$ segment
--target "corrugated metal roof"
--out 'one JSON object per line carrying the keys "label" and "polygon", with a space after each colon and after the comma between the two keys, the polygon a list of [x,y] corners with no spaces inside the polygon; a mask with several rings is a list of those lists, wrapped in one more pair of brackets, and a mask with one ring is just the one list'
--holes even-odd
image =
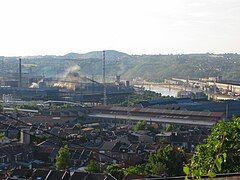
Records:
{"label": "corrugated metal roof", "polygon": [[215,112],[197,111],[177,110],[156,109],[150,108],[137,108],[129,107],[111,106],[97,106],[93,108],[96,110],[100,110],[117,111],[126,112],[130,112],[135,113],[133,112],[140,113],[152,113],[162,115],[174,115],[191,116],[195,116],[212,117],[220,118],[225,114],[222,112]]}

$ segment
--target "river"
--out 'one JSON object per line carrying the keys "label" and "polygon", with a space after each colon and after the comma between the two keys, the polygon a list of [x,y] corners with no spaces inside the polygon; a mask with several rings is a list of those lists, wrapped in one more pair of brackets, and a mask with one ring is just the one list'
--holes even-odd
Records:
{"label": "river", "polygon": [[144,85],[143,88],[144,86],[145,90],[149,90],[157,93],[161,93],[163,97],[164,96],[170,96],[177,97],[177,92],[178,94],[179,90],[171,89],[159,86]]}

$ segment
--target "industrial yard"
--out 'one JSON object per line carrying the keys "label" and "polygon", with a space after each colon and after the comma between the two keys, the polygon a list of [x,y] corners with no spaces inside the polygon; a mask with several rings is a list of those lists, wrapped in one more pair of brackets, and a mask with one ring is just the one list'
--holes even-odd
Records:
{"label": "industrial yard", "polygon": [[80,76],[79,72],[80,70],[79,66],[75,65],[64,70],[60,77],[53,77],[35,76],[34,72],[28,73],[23,73],[22,69],[26,70],[26,65],[23,65],[20,58],[17,63],[19,64],[18,72],[13,73],[9,72],[5,72],[1,74],[0,81],[1,86],[0,91],[0,95],[4,97],[4,101],[9,101],[20,100],[24,101],[39,100],[49,101],[47,100],[64,101],[78,102],[87,103],[101,103],[104,98],[104,92],[105,90],[108,97],[108,101],[111,102],[112,99],[120,97],[125,97],[133,93],[134,91],[133,87],[130,86],[128,81],[124,82],[120,80],[120,76],[117,76],[114,82],[109,82],[104,83],[95,81],[95,80],[85,76]]}
{"label": "industrial yard", "polygon": [[203,0],[199,1],[187,0],[114,0],[92,0],[88,1],[80,0],[1,0],[0,5],[0,136],[0,180],[188,180],[192,179],[215,180],[240,180],[240,8],[240,0]]}

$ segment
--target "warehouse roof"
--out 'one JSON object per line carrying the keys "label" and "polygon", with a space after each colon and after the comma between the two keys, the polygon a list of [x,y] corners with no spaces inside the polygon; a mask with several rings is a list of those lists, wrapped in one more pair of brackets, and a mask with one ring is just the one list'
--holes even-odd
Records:
{"label": "warehouse roof", "polygon": [[97,106],[93,108],[95,109],[93,110],[102,110],[122,112],[137,113],[150,113],[162,115],[168,115],[185,116],[196,116],[209,117],[220,118],[225,114],[222,112],[215,112],[197,111],[177,110],[156,109],[150,108],[141,108],[129,107],[111,106]]}

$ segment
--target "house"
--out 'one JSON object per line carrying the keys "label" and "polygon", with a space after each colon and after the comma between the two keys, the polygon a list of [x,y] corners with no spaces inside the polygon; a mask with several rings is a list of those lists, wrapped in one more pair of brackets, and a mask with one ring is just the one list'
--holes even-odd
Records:
{"label": "house", "polygon": [[7,175],[6,179],[16,180],[18,179],[27,180],[31,179],[32,180],[115,180],[117,179],[110,174],[94,173],[79,172],[73,171],[75,172],[71,173],[68,171],[55,170],[45,169],[14,169]]}
{"label": "house", "polygon": [[46,178],[44,179],[49,180],[56,180],[54,179],[59,180],[68,180],[70,177],[70,173],[68,171],[64,171],[50,170]]}
{"label": "house", "polygon": [[134,142],[150,143],[150,144],[154,143],[153,139],[154,138],[150,136],[144,132],[145,133],[137,132],[133,132],[129,134],[129,138],[132,139],[133,143]]}
{"label": "house", "polygon": [[184,132],[176,132],[171,135],[171,144],[176,146],[180,146],[184,148],[187,152],[191,152],[194,151],[196,145],[203,143],[206,138],[207,140],[208,135],[204,133],[200,132],[196,133],[197,132],[182,131]]}
{"label": "house", "polygon": [[155,136],[155,142],[166,142],[170,143],[171,141],[172,132],[165,132],[157,134]]}
{"label": "house", "polygon": [[49,180],[69,180],[70,178],[70,173],[67,171],[61,171],[45,169],[14,169],[10,174],[8,178],[6,179],[19,179],[26,180],[31,179],[36,180],[40,179]]}
{"label": "house", "polygon": [[[54,164],[59,150],[61,146],[57,143],[59,142],[44,141],[36,146],[35,153],[35,157],[39,160],[44,161],[46,165],[46,167],[48,163]],[[86,163],[92,155],[92,151],[87,150],[83,149],[70,149],[70,157],[71,164],[73,164],[75,166]]]}
{"label": "house", "polygon": [[46,163],[44,164],[53,163],[54,163],[55,158],[60,147],[61,142],[52,140],[46,140],[36,145],[34,148],[35,149],[34,154],[35,158],[44,162]]}
{"label": "house", "polygon": [[83,180],[87,178],[85,177],[87,177],[89,173],[85,172],[73,172],[72,176],[71,176],[70,180]]}
{"label": "house", "polygon": [[32,177],[33,170],[31,169],[14,169],[11,173],[11,179],[30,179],[31,175]]}
{"label": "house", "polygon": [[141,163],[143,159],[143,157],[142,155],[133,153],[130,151],[129,150],[131,146],[131,144],[127,144],[119,141],[120,140],[113,140],[115,141],[110,141],[104,142],[102,146],[99,150],[100,153],[99,158],[101,162],[111,163],[115,163],[120,162],[124,164],[130,165],[134,165],[138,163]]}
{"label": "house", "polygon": [[78,172],[74,172],[71,177],[70,180],[89,180],[87,179],[92,180],[115,180],[117,179],[110,174],[94,173]]}
{"label": "house", "polygon": [[128,153],[131,154],[131,153],[134,154],[143,154],[146,147],[147,146],[143,143],[133,143],[135,144],[131,144],[128,148]]}
{"label": "house", "polygon": [[16,167],[20,166],[29,165],[28,163],[32,161],[33,157],[33,149],[29,146],[19,143],[13,143],[11,144],[4,145],[0,147],[0,165],[3,165],[1,166],[0,167],[4,169],[3,170],[7,167]]}

